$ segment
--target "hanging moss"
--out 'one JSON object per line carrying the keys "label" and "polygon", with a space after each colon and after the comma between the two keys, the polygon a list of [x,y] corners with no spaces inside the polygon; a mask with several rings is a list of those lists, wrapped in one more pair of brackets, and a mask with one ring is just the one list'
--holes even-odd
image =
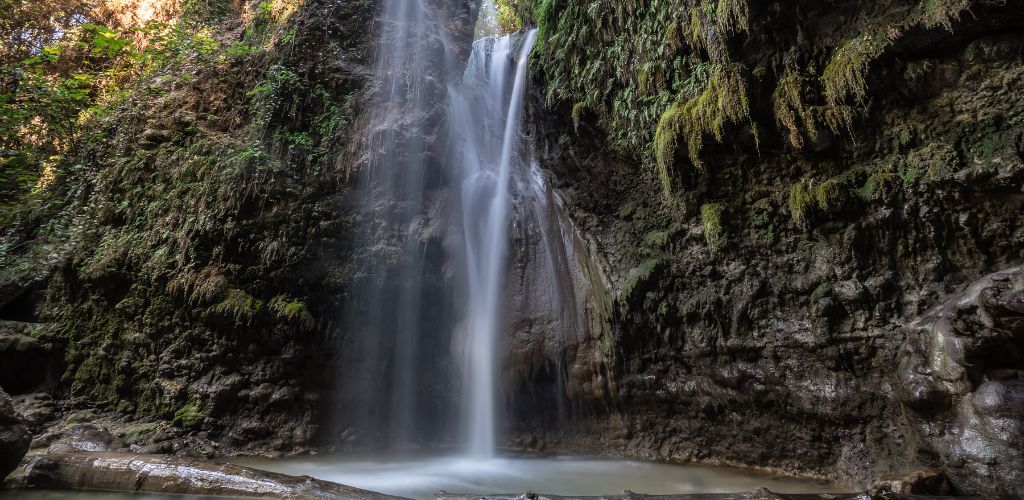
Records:
{"label": "hanging moss", "polygon": [[701,211],[701,217],[703,224],[705,239],[709,249],[713,254],[721,249],[725,242],[724,230],[722,216],[725,209],[724,205],[720,203],[702,204]]}
{"label": "hanging moss", "polygon": [[812,180],[805,178],[793,184],[790,190],[788,201],[791,215],[793,221],[799,224],[806,222],[808,213],[815,199],[813,192],[814,185]]}
{"label": "hanging moss", "polygon": [[803,78],[792,68],[788,68],[783,77],[779,80],[772,97],[774,114],[778,125],[788,132],[789,140],[792,145],[798,149],[803,147],[805,137],[813,141],[817,135],[817,130],[815,126],[815,120],[809,108],[803,103],[802,90],[805,83]]}
{"label": "hanging moss", "polygon": [[305,303],[299,300],[291,299],[283,295],[278,295],[271,300],[269,304],[269,308],[277,317],[280,321],[292,322],[299,325],[302,329],[307,330],[311,329],[314,325],[315,321],[313,317],[309,312]]}
{"label": "hanging moss", "polygon": [[867,92],[867,75],[871,63],[883,55],[888,47],[908,30],[920,26],[927,28],[941,27],[951,31],[953,22],[971,5],[971,0],[923,0],[911,7],[883,9],[877,17],[868,20],[863,30],[855,37],[848,40],[836,49],[822,74],[823,93],[828,105],[827,122],[833,130],[849,129],[852,125],[853,109],[847,105],[849,100],[857,107],[863,108],[866,104]]}
{"label": "hanging moss", "polygon": [[[686,141],[690,162],[702,173],[706,167],[700,156],[706,136],[712,136],[717,142],[722,142],[726,125],[749,119],[750,108],[744,81],[736,65],[717,68],[704,89],[698,96],[683,103],[677,103],[663,114],[655,134],[654,148],[659,174],[666,196],[671,197],[674,190],[672,174],[675,167],[675,160],[680,140]],[[756,128],[751,125],[751,133],[757,138]]]}
{"label": "hanging moss", "polygon": [[661,183],[664,195],[668,198],[672,198],[674,193],[673,170],[680,139],[683,134],[682,125],[685,121],[682,115],[686,112],[683,106],[675,105],[663,114],[657,126],[654,142],[654,151],[659,179]]}

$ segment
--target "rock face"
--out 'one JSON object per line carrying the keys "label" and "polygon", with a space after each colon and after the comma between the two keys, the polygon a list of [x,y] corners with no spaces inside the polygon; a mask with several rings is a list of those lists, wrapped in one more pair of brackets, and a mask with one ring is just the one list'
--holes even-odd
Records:
{"label": "rock face", "polygon": [[907,338],[901,351],[897,380],[900,400],[907,409],[906,415],[913,431],[914,441],[938,457],[957,483],[972,490],[990,489],[997,484],[996,493],[1003,496],[1024,496],[1024,382],[1019,375],[1024,363],[1024,267],[1016,267],[988,275],[910,324]]}
{"label": "rock face", "polygon": [[[588,318],[604,317],[610,334],[591,336],[536,363],[576,367],[575,378],[608,381],[571,400],[569,418],[559,420],[550,404],[513,414],[511,444],[528,448],[743,463],[836,477],[863,487],[880,476],[931,467],[944,469],[960,493],[1008,497],[1019,496],[1021,333],[1012,290],[982,286],[1001,298],[984,307],[967,304],[941,338],[927,332],[929,318],[910,324],[981,277],[1003,269],[1011,275],[1024,258],[1024,150],[1021,145],[1024,86],[1020,5],[972,3],[972,11],[946,28],[899,25],[880,54],[864,67],[865,101],[854,105],[851,128],[834,130],[814,115],[830,109],[822,74],[844,43],[913,12],[911,2],[847,2],[834,9],[814,2],[729,2],[750,5],[748,30],[720,46],[681,50],[688,33],[672,38],[672,17],[682,10],[631,1],[619,17],[564,2],[536,21],[561,43],[540,46],[536,60],[533,139],[541,162],[588,246],[587,252],[610,282],[611,307]],[[726,93],[747,95],[750,116],[723,128],[720,143],[713,132],[677,135],[678,151],[662,171],[653,144],[660,114],[670,109],[657,100],[688,102],[703,89],[672,84],[692,74],[682,62],[704,58],[714,50],[712,66],[733,68],[745,83]],[[780,98],[794,81],[814,131],[796,146],[785,126]],[[519,378],[516,405],[551,397],[527,389],[546,382],[540,371]],[[725,102],[713,84],[696,104]],[[696,165],[683,144],[701,140]],[[648,67],[621,54],[640,54],[653,60]],[[687,117],[723,111],[686,109]],[[716,30],[700,40],[722,40]],[[652,70],[637,78],[636,64]],[[600,363],[569,363],[579,359],[601,359]],[[697,27],[714,30],[710,20]]]}
{"label": "rock face", "polygon": [[16,414],[10,398],[4,391],[0,388],[0,483],[11,472],[16,468],[27,451],[31,441],[31,437],[27,429],[21,421],[20,417]]}

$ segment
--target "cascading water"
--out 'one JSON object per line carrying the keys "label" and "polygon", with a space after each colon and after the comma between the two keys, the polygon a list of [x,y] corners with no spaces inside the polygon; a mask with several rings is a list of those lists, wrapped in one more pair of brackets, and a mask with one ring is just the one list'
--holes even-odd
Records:
{"label": "cascading water", "polygon": [[440,3],[427,0],[386,0],[377,21],[380,34],[375,70],[376,88],[367,120],[366,147],[353,202],[356,216],[352,283],[347,308],[347,333],[341,345],[345,370],[340,381],[344,439],[377,446],[405,447],[422,445],[441,438],[440,433],[449,417],[443,396],[434,393],[447,382],[444,348],[451,323],[451,295],[446,288],[444,243],[447,220],[444,207],[447,173],[434,138],[446,135],[444,123],[445,81],[460,71],[445,25],[451,16]]}
{"label": "cascading water", "polygon": [[[483,19],[464,70],[459,69],[456,43],[452,43],[448,8],[461,2],[436,0],[385,0],[379,22],[381,35],[376,68],[378,87],[368,121],[367,151],[357,184],[355,259],[343,359],[346,370],[341,379],[344,439],[394,447],[445,445],[454,440],[464,440],[474,457],[494,456],[502,417],[499,382],[507,324],[510,224],[529,189],[523,187],[531,172],[519,130],[527,81],[527,60],[536,36],[535,30],[497,38],[493,19]],[[484,11],[493,13],[493,5],[484,0]],[[462,419],[452,415],[461,407]],[[462,387],[452,395],[448,387]]]}
{"label": "cascading water", "polygon": [[462,183],[460,192],[466,273],[470,293],[463,334],[465,344],[463,378],[469,447],[473,456],[490,456],[494,454],[497,429],[499,354],[497,347],[503,331],[506,314],[505,279],[508,270],[509,240],[508,228],[512,211],[512,181],[515,167],[520,165],[520,125],[526,82],[527,60],[536,36],[532,29],[522,37],[484,38],[476,42],[462,84],[451,89],[450,123],[460,156]]}

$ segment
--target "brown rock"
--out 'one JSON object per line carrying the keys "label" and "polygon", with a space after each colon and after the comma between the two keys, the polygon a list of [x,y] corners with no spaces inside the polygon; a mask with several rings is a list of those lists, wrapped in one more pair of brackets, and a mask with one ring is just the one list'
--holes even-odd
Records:
{"label": "brown rock", "polygon": [[930,468],[917,470],[901,476],[887,476],[883,477],[872,485],[872,491],[878,491],[884,489],[899,494],[930,495],[945,496],[951,494],[952,488],[947,476],[941,470]]}

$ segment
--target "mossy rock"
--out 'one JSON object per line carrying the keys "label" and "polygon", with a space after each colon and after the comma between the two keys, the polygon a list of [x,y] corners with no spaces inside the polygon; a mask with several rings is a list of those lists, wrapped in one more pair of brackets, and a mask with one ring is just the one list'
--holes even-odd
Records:
{"label": "mossy rock", "polygon": [[172,422],[174,425],[186,428],[195,428],[206,418],[206,412],[201,403],[197,401],[191,401],[177,410],[174,414]]}
{"label": "mossy rock", "polygon": [[721,203],[711,203],[702,205],[701,210],[701,217],[704,235],[708,248],[713,253],[717,253],[724,245],[726,240],[725,235],[725,228],[723,224],[723,214],[726,209],[725,205]]}

